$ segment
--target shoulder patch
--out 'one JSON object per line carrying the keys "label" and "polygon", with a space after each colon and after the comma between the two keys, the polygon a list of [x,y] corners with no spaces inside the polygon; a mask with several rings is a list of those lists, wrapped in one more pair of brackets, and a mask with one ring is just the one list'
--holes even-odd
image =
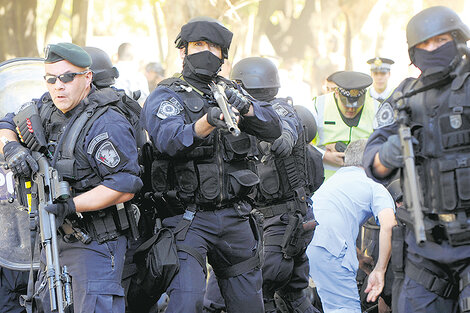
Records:
{"label": "shoulder patch", "polygon": [[286,116],[289,114],[288,110],[281,106],[282,105],[277,104],[273,104],[273,108],[279,116],[285,117]]}
{"label": "shoulder patch", "polygon": [[114,145],[108,140],[107,140],[100,146],[95,156],[96,160],[111,168],[115,168],[120,162],[120,158],[119,155],[114,147]]}
{"label": "shoulder patch", "polygon": [[170,100],[166,100],[161,103],[159,107],[158,111],[156,115],[160,118],[162,119],[166,119],[167,117],[174,116],[178,115],[182,110],[183,112],[183,107],[173,96]]}
{"label": "shoulder patch", "polygon": [[88,146],[87,153],[91,155],[95,149],[96,145],[100,142],[104,140],[109,138],[107,131],[94,137],[90,142]]}
{"label": "shoulder patch", "polygon": [[384,127],[393,124],[395,121],[394,111],[392,105],[388,102],[384,102],[379,108],[375,116],[373,124],[373,128],[376,129]]}

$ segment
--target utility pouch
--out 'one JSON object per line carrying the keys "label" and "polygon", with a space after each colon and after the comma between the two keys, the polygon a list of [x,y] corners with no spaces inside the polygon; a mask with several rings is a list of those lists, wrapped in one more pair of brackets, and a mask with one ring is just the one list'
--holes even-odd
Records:
{"label": "utility pouch", "polygon": [[406,255],[405,250],[406,246],[405,241],[405,237],[406,225],[397,225],[392,228],[392,245],[391,262],[391,266],[394,274],[396,278],[404,278],[404,264]]}
{"label": "utility pouch", "polygon": [[128,301],[140,302],[132,304],[132,307],[140,307],[144,306],[150,308],[161,296],[166,290],[179,270],[179,260],[177,252],[177,248],[173,232],[169,229],[161,226],[160,218],[156,222],[157,227],[154,235],[137,248],[134,257],[134,261],[137,266],[137,275],[132,279]]}
{"label": "utility pouch", "polygon": [[298,254],[304,247],[304,240],[302,240],[302,235],[304,231],[303,226],[303,216],[298,212],[290,212],[289,215],[289,221],[282,239],[281,248],[282,253],[283,251],[284,258],[289,259],[294,256]]}
{"label": "utility pouch", "polygon": [[40,115],[37,107],[34,102],[29,102],[21,108],[21,110],[15,116],[13,119],[16,126],[16,130],[20,139],[29,149],[33,151],[37,151],[43,153],[47,150],[47,143],[44,132]]}

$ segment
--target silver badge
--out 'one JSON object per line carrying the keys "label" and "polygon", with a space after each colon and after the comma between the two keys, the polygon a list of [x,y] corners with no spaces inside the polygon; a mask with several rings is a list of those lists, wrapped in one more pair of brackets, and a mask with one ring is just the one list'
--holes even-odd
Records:
{"label": "silver badge", "polygon": [[453,129],[457,129],[461,127],[462,125],[462,118],[460,114],[449,115],[450,123],[450,124]]}
{"label": "silver badge", "polygon": [[280,105],[276,104],[273,104],[273,108],[279,116],[280,116],[284,117],[288,115],[289,113],[285,108]]}
{"label": "silver badge", "polygon": [[381,105],[378,110],[375,116],[375,118],[373,124],[373,128],[375,129],[384,127],[393,124],[395,121],[394,112],[392,107],[390,103],[386,102]]}
{"label": "silver badge", "polygon": [[113,168],[117,166],[119,164],[120,160],[119,154],[117,152],[113,145],[110,141],[105,141],[99,148],[95,156],[96,160],[97,160],[102,163],[109,167]]}
{"label": "silver badge", "polygon": [[174,116],[178,115],[183,109],[182,105],[173,97],[169,100],[163,101],[160,105],[159,110],[158,108],[157,116],[161,119],[166,119],[167,117]]}

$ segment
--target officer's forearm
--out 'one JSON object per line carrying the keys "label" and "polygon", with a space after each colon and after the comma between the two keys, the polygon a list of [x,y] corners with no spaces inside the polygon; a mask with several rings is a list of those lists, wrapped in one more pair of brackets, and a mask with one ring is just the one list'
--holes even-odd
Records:
{"label": "officer's forearm", "polygon": [[204,138],[208,136],[215,128],[214,126],[210,125],[207,121],[207,114],[206,114],[203,116],[198,120],[196,122],[194,126],[194,130],[196,134],[199,138]]}
{"label": "officer's forearm", "polygon": [[373,175],[377,178],[384,178],[390,175],[391,174],[393,170],[386,167],[382,164],[379,158],[379,153],[378,151],[375,155],[373,163],[372,170]]}
{"label": "officer's forearm", "polygon": [[379,212],[378,218],[380,223],[379,244],[379,254],[378,258],[377,263],[374,269],[385,273],[390,258],[391,252],[391,245],[392,229],[396,224],[395,216],[392,208],[386,208]]}
{"label": "officer's forearm", "polygon": [[74,203],[76,207],[76,211],[79,212],[96,211],[116,204],[125,202],[131,200],[135,195],[131,193],[120,192],[107,187],[102,185],[100,185],[78,196],[74,197]]}
{"label": "officer's forearm", "polygon": [[6,142],[9,141],[18,141],[18,137],[17,137],[16,133],[9,129],[1,129],[0,132],[0,152],[3,152],[3,148]]}

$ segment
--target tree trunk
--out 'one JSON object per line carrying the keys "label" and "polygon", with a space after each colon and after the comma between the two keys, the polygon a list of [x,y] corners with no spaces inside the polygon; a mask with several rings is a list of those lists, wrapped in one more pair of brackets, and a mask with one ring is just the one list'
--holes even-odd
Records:
{"label": "tree trunk", "polygon": [[88,10],[89,0],[74,0],[73,2],[72,13],[71,28],[72,42],[80,46],[86,46],[88,19]]}
{"label": "tree trunk", "polygon": [[36,14],[37,0],[18,0],[14,1],[6,0],[0,0],[0,44],[0,62],[16,57],[39,57],[38,49],[36,41]]}
{"label": "tree trunk", "polygon": [[55,25],[60,14],[63,4],[64,0],[56,0],[56,2],[52,13],[47,23],[44,39],[44,46],[46,46],[49,42],[50,37],[53,31]]}

